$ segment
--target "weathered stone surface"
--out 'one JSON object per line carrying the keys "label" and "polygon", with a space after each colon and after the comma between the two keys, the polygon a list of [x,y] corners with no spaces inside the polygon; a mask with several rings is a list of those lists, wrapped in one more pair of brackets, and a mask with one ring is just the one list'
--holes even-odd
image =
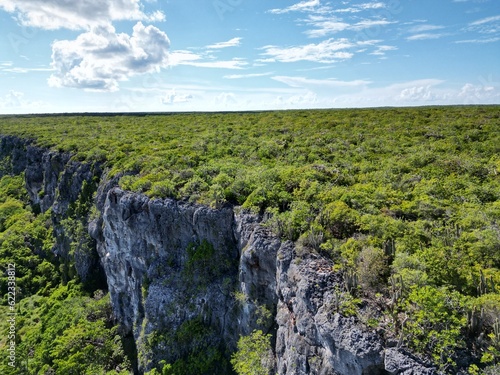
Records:
{"label": "weathered stone surface", "polygon": [[[78,275],[84,281],[91,277],[99,277],[100,269],[100,261],[93,242],[85,231],[80,238],[72,238],[73,234],[68,232],[63,223],[68,218],[72,219],[71,205],[82,198],[82,193],[90,195],[85,199],[92,200],[93,187],[84,191],[84,185],[90,186],[93,184],[97,185],[102,172],[99,164],[82,163],[71,160],[71,154],[58,152],[38,147],[31,141],[17,138],[12,136],[0,136],[0,160],[4,168],[0,175],[9,173],[18,174],[24,172],[26,189],[34,209],[43,212],[52,209],[51,214],[54,237],[56,241],[53,251],[60,259],[67,259],[73,257]],[[86,226],[88,221],[87,213],[77,218]],[[71,242],[78,242],[79,244],[70,255],[70,246]]]}
{"label": "weathered stone surface", "polygon": [[410,355],[402,352],[395,348],[386,348],[385,351],[385,368],[388,374],[393,375],[431,375],[436,374],[436,370],[430,366],[425,364],[421,361],[415,359]]}
{"label": "weathered stone surface", "polygon": [[[25,172],[26,184],[32,202],[44,211],[52,207],[52,218],[57,242],[54,252],[68,258],[70,235],[61,221],[69,216],[71,205],[86,194],[84,186],[99,181],[95,204],[100,215],[88,224],[88,231],[94,242],[91,253],[73,253],[78,272],[82,278],[93,268],[103,267],[116,318],[122,326],[123,332],[133,334],[138,349],[140,371],[148,369],[160,360],[174,360],[183,355],[190,344],[158,340],[153,346],[146,342],[159,333],[168,337],[187,322],[199,319],[209,329],[204,339],[209,346],[226,348],[229,352],[235,349],[238,338],[257,329],[273,334],[273,348],[276,358],[276,373],[281,375],[318,374],[322,375],[435,374],[435,370],[405,352],[386,347],[382,337],[353,318],[340,315],[332,307],[333,295],[343,280],[332,269],[333,264],[329,259],[309,251],[298,257],[294,242],[282,242],[261,224],[259,217],[233,207],[216,209],[169,199],[151,199],[142,195],[123,191],[116,187],[119,176],[108,179],[99,166],[72,161],[71,155],[37,148],[32,142],[12,137],[0,137],[0,159],[4,161],[0,174]],[[88,222],[88,214],[77,219]]]}

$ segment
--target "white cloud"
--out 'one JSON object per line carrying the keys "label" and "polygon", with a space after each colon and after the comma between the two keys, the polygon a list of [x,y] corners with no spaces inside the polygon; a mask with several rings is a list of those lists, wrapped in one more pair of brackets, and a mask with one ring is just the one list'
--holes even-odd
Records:
{"label": "white cloud", "polygon": [[354,53],[343,51],[352,47],[355,45],[344,38],[337,40],[329,39],[316,44],[313,43],[299,46],[289,47],[266,46],[262,48],[265,51],[261,54],[264,56],[268,56],[270,58],[263,60],[266,62],[270,62],[274,61],[285,62],[310,61],[321,63],[330,63],[342,60],[350,59]]}
{"label": "white cloud", "polygon": [[240,43],[242,38],[238,37],[236,37],[229,40],[230,41],[216,43],[211,45],[206,46],[207,49],[220,49],[224,48],[240,46]]}
{"label": "white cloud", "polygon": [[8,94],[3,97],[0,97],[0,108],[14,108],[19,107],[23,105],[23,101],[24,93],[18,91],[12,90],[11,89]]}
{"label": "white cloud", "polygon": [[476,39],[471,39],[455,41],[455,43],[464,43],[479,44],[494,43],[500,41],[500,37],[494,37],[490,38]]}
{"label": "white cloud", "polygon": [[11,90],[5,95],[0,97],[0,113],[10,114],[19,113],[34,113],[38,111],[44,107],[44,103],[40,101],[32,101],[25,98],[25,93],[20,91],[15,90]]}
{"label": "white cloud", "polygon": [[421,25],[415,26],[409,29],[409,32],[412,33],[421,33],[435,30],[442,29],[445,27],[443,26],[437,25],[423,24],[425,25]]}
{"label": "white cloud", "polygon": [[177,51],[172,51],[169,55],[169,66],[186,65],[190,65],[194,62],[202,59],[202,56],[200,55],[187,50],[175,50]]}
{"label": "white cloud", "polygon": [[351,7],[347,8],[342,8],[333,10],[333,12],[338,13],[358,13],[366,10],[381,9],[386,8],[386,4],[381,2],[374,2],[372,3],[366,3],[355,5]]}
{"label": "white cloud", "polygon": [[458,92],[458,97],[462,99],[465,104],[493,103],[498,104],[500,100],[500,87],[491,85],[475,85],[470,83],[466,83],[461,89],[459,93]]}
{"label": "white cloud", "polygon": [[309,79],[304,77],[282,76],[273,76],[272,79],[286,84],[292,87],[311,87],[338,88],[356,87],[365,86],[372,82],[365,80],[341,81],[334,79]]}
{"label": "white cloud", "polygon": [[432,92],[432,85],[428,85],[426,86],[415,86],[403,89],[399,95],[396,99],[399,101],[410,102],[414,102],[431,101],[436,99],[436,95]]}
{"label": "white cloud", "polygon": [[386,8],[386,4],[382,2],[373,2],[358,4],[348,8],[335,9],[328,5],[321,5],[320,0],[305,0],[285,8],[281,8],[271,9],[269,13],[277,14],[281,14],[293,12],[303,12],[320,14],[335,13],[356,13],[368,10],[379,9]]}
{"label": "white cloud", "polygon": [[229,60],[218,60],[214,54],[217,51],[226,48],[239,46],[242,38],[236,37],[224,42],[216,43],[203,47],[201,52],[197,53],[187,50],[178,50],[171,53],[169,58],[170,66],[186,65],[195,67],[206,68],[233,69],[242,69],[249,64],[243,58],[233,58]]}
{"label": "white cloud", "polygon": [[266,51],[260,54],[269,58],[265,59],[257,60],[263,62],[286,62],[309,61],[320,63],[331,63],[350,59],[354,56],[354,52],[348,52],[355,47],[363,47],[353,51],[356,53],[361,53],[370,50],[365,47],[370,47],[372,55],[384,56],[386,52],[396,50],[398,47],[385,45],[378,45],[383,40],[369,40],[352,42],[346,38],[329,39],[316,44],[313,43],[305,45],[289,47],[265,46],[260,49]]}
{"label": "white cloud", "polygon": [[422,34],[417,34],[407,37],[406,39],[410,41],[421,40],[439,39],[440,38],[446,36],[450,35],[449,34],[443,33],[435,33],[437,34],[429,33],[420,33]]}
{"label": "white cloud", "polygon": [[24,74],[32,72],[41,72],[54,71],[54,69],[52,68],[27,68],[21,67],[3,66],[0,63],[0,71],[4,72],[20,74]]}
{"label": "white cloud", "polygon": [[281,108],[302,108],[315,107],[319,104],[319,100],[317,96],[314,92],[310,91],[306,91],[305,93],[301,94],[294,95],[286,97],[280,96],[277,97],[273,104],[274,107]]}
{"label": "white cloud", "polygon": [[398,49],[397,47],[393,46],[383,45],[379,45],[381,46],[377,46],[376,50],[373,52],[369,54],[379,56],[385,56],[386,52],[389,51],[393,51]]}
{"label": "white cloud", "polygon": [[305,0],[303,1],[288,7],[280,9],[272,9],[268,12],[271,13],[276,14],[280,14],[299,11],[300,12],[309,12],[315,9],[320,6],[320,0]]}
{"label": "white cloud", "polygon": [[445,81],[437,79],[423,79],[398,83],[387,86],[365,88],[357,92],[343,95],[338,95],[332,99],[332,105],[342,107],[353,107],[362,106],[364,107],[396,105],[406,106],[411,105],[448,104],[449,94],[446,90],[441,90],[437,87]]}
{"label": "white cloud", "polygon": [[236,79],[253,78],[267,76],[268,76],[274,73],[268,72],[266,72],[268,73],[259,73],[243,74],[239,74],[227,75],[223,76],[223,78],[228,79]]}
{"label": "white cloud", "polygon": [[238,103],[237,97],[234,93],[230,92],[222,92],[214,98],[215,105],[219,107],[220,105],[223,108],[231,107]]}
{"label": "white cloud", "polygon": [[236,58],[231,60],[209,61],[197,62],[187,63],[184,65],[190,65],[196,67],[207,68],[230,69],[243,69],[248,63],[242,59]]}
{"label": "white cloud", "polygon": [[193,99],[193,95],[189,94],[178,94],[174,88],[164,95],[164,96],[161,100],[162,103],[168,105],[191,102],[190,101]]}
{"label": "white cloud", "polygon": [[367,29],[376,27],[385,26],[395,23],[394,21],[389,21],[385,19],[367,19],[351,23],[345,22],[334,16],[310,15],[304,22],[314,28],[306,31],[304,33],[310,37],[322,37],[344,31],[348,30],[358,32]]}
{"label": "white cloud", "polygon": [[476,26],[481,25],[488,23],[499,21],[500,21],[500,15],[496,16],[493,16],[481,19],[473,22],[468,25],[472,26]]}
{"label": "white cloud", "polygon": [[352,26],[350,24],[342,21],[334,17],[330,17],[311,15],[306,21],[307,24],[311,25],[315,28],[304,33],[310,37],[322,37],[331,34],[341,32],[348,29]]}
{"label": "white cloud", "polygon": [[158,71],[168,63],[168,51],[170,42],[166,34],[154,26],[145,26],[139,21],[133,28],[132,37],[124,33],[117,34],[113,26],[106,26],[94,28],[90,31],[80,35],[74,40],[65,40],[57,41],[52,44],[52,68],[56,71],[49,79],[49,85],[55,87],[66,87],[81,88],[89,90],[114,91],[118,90],[118,82],[123,81],[134,75]]}
{"label": "white cloud", "polygon": [[473,22],[469,23],[465,30],[469,32],[475,32],[486,35],[491,36],[493,35],[497,37],[500,33],[500,15],[496,15],[498,16],[493,16],[480,19]]}
{"label": "white cloud", "polygon": [[161,21],[165,19],[165,15],[160,10],[148,15],[143,12],[140,0],[81,0],[77,1],[59,0],[0,0],[0,7],[8,12],[16,14],[18,19],[22,25],[42,28],[51,30],[64,28],[75,30],[90,30],[90,28],[101,25],[109,24],[114,21],[124,20]]}
{"label": "white cloud", "polygon": [[182,50],[174,51],[170,54],[169,59],[169,66],[175,66],[184,65],[205,68],[239,69],[243,69],[248,63],[242,59],[238,58],[234,58],[230,60],[223,60],[207,59],[201,54],[197,54],[190,51]]}

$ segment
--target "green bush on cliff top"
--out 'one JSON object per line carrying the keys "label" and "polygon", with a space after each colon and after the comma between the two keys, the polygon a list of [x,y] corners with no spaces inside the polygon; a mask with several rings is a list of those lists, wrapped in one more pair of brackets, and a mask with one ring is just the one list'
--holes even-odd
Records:
{"label": "green bush on cliff top", "polygon": [[[227,201],[266,215],[267,225],[284,238],[297,241],[303,251],[322,251],[333,259],[337,269],[359,281],[363,287],[362,293],[356,286],[349,289],[365,298],[382,299],[387,304],[384,328],[391,327],[404,344],[434,357],[444,371],[452,371],[456,351],[467,349],[475,359],[483,358],[483,365],[493,365],[499,361],[495,324],[500,320],[499,286],[500,280],[500,106],[495,106],[342,110],[321,110],[242,113],[199,113],[139,116],[86,116],[0,117],[0,134],[11,134],[36,140],[37,145],[73,153],[75,159],[85,162],[101,162],[114,175],[123,173],[120,182],[122,188],[156,197],[184,198],[218,208]],[[20,213],[18,205],[8,198],[0,201],[0,226],[9,225],[8,217]],[[422,336],[421,326],[429,327],[433,335]],[[438,353],[447,353],[447,358],[439,358]],[[377,272],[370,273],[375,263]],[[496,298],[485,299],[485,294]]]}

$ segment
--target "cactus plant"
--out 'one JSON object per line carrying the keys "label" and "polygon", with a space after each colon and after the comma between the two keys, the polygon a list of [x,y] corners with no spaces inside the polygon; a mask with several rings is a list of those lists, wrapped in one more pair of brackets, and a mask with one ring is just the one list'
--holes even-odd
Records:
{"label": "cactus plant", "polygon": [[485,315],[484,308],[481,308],[480,312],[477,311],[476,307],[472,308],[474,309],[468,311],[467,314],[467,326],[468,332],[472,335],[473,335],[481,331],[484,323],[484,317]]}
{"label": "cactus plant", "polygon": [[352,294],[353,294],[357,291],[359,283],[358,281],[358,277],[355,271],[353,270],[347,270],[344,275],[344,284],[345,290]]}
{"label": "cactus plant", "polygon": [[485,276],[482,270],[480,270],[479,282],[477,287],[478,295],[483,295],[489,293],[495,293],[496,291],[496,287],[492,275],[488,280]]}

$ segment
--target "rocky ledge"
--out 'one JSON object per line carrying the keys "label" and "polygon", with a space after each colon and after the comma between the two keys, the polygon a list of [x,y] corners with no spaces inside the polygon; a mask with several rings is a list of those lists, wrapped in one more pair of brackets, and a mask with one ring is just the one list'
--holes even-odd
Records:
{"label": "rocky ledge", "polygon": [[[379,332],[364,325],[355,317],[342,315],[336,304],[336,294],[344,284],[339,274],[334,272],[331,260],[314,252],[297,252],[296,243],[281,241],[260,223],[260,218],[231,205],[219,209],[168,199],[151,199],[143,195],[121,190],[116,186],[117,179],[106,179],[100,165],[74,161],[69,154],[39,148],[32,142],[12,137],[0,137],[0,153],[3,169],[0,174],[24,172],[28,191],[33,204],[42,211],[52,209],[52,218],[57,240],[54,250],[57,254],[74,262],[79,276],[84,280],[99,274],[104,275],[115,315],[122,328],[123,335],[133,338],[137,352],[137,372],[142,373],[157,365],[160,360],[175,361],[193,350],[200,342],[185,342],[180,334],[192,324],[203,327],[201,337],[206,347],[216,348],[226,355],[234,351],[239,337],[258,329],[273,335],[273,373],[286,375],[431,374],[437,373],[433,368],[395,346],[387,343]],[[75,232],[69,233],[62,223],[67,218],[85,223],[89,230],[82,235],[85,249],[70,249],[70,244],[75,242]],[[75,202],[85,203],[90,192],[95,192],[91,206],[79,216],[74,213]]]}

